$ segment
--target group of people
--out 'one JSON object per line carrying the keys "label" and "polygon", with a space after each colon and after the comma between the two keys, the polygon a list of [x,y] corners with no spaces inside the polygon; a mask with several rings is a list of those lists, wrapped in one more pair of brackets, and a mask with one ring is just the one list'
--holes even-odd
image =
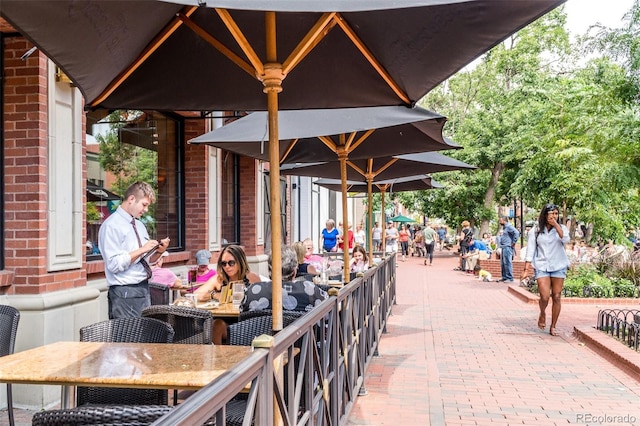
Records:
{"label": "group of people", "polygon": [[[159,240],[151,239],[141,218],[155,200],[155,191],[146,182],[136,182],[126,190],[123,201],[112,215],[108,217],[100,228],[99,247],[104,259],[108,291],[109,318],[140,316],[143,309],[150,305],[149,280],[161,280],[168,285],[178,285],[178,277],[160,271],[170,243],[169,237]],[[522,279],[534,276],[540,293],[539,305],[540,311],[537,324],[540,329],[546,329],[546,308],[552,300],[550,334],[557,335],[556,327],[561,308],[561,293],[570,262],[564,246],[569,242],[569,232],[566,226],[558,222],[559,208],[554,204],[546,204],[541,211],[536,225],[529,230]],[[196,280],[203,283],[193,292],[199,301],[209,300],[227,284],[239,281],[245,282],[245,296],[240,308],[244,310],[271,309],[271,282],[263,282],[258,275],[250,270],[245,253],[239,245],[228,245],[221,250],[215,271],[209,268],[210,252],[206,250],[197,251],[196,258],[198,267]],[[308,239],[292,247],[282,246],[283,309],[308,310],[327,298],[327,293],[305,278],[304,273],[313,275],[322,256],[314,255],[312,241]],[[503,229],[496,241],[501,253],[502,282],[513,282],[512,264],[514,249],[520,233],[509,222],[508,217],[500,217]],[[469,221],[464,221],[459,238],[462,270],[473,259],[467,253],[487,250],[487,246],[483,241],[475,239]],[[414,229],[413,239],[424,248],[431,264],[434,245],[443,238],[428,224],[423,231],[420,227]],[[399,231],[390,222],[386,231],[387,244],[400,244],[403,258],[408,255],[408,242],[412,236],[404,223]],[[328,220],[321,239],[321,246],[324,251],[337,251],[340,234],[335,228],[333,220]],[[360,272],[369,267],[369,261],[363,245],[358,244],[353,247],[352,259],[349,267],[352,272]],[[376,244],[383,233],[376,224],[372,235]],[[351,248],[351,236],[347,232],[347,249]],[[294,279],[302,272],[303,280]]]}

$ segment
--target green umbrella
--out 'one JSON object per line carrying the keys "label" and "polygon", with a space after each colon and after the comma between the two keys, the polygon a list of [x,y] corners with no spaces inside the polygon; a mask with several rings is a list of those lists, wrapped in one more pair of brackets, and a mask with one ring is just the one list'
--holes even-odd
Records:
{"label": "green umbrella", "polygon": [[393,222],[398,222],[405,223],[416,222],[416,221],[410,218],[403,215],[399,215],[389,219],[389,220]]}

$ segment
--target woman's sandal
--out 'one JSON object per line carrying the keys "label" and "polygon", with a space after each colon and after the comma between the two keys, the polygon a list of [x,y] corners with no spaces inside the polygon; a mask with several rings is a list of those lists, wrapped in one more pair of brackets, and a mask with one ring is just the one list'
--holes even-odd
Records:
{"label": "woman's sandal", "polygon": [[544,314],[540,314],[539,317],[538,321],[538,325],[539,329],[544,330],[546,327],[546,317]]}

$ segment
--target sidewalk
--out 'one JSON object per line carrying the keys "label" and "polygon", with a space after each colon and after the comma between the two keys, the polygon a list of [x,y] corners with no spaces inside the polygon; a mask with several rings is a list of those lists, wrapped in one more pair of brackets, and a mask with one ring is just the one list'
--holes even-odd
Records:
{"label": "sidewalk", "polygon": [[[588,330],[596,325],[598,311],[606,306],[563,304],[558,326],[561,336],[553,337],[537,328],[538,306],[521,300],[507,290],[508,284],[493,282],[480,282],[462,272],[452,270],[460,260],[447,251],[436,253],[433,266],[423,266],[423,259],[411,257],[399,262],[397,282],[397,302],[379,346],[379,356],[373,359],[367,371],[365,385],[368,395],[359,397],[349,417],[349,425],[546,425],[591,424],[640,425],[640,383],[574,337],[574,326]],[[640,355],[604,335],[602,341],[612,352],[629,353],[636,362]],[[547,310],[547,324],[550,324],[550,305]]]}

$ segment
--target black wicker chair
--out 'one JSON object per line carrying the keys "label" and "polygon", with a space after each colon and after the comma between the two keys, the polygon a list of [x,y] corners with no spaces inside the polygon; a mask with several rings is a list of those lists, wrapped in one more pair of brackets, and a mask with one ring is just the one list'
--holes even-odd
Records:
{"label": "black wicker chair", "polygon": [[173,327],[175,334],[173,338],[173,343],[184,344],[212,344],[212,316],[210,312],[205,310],[189,307],[169,305],[153,305],[146,308],[142,311],[142,316],[157,319],[170,324]]}
{"label": "black wicker chair", "polygon": [[171,288],[166,285],[149,282],[149,290],[151,302],[151,305],[168,305],[170,302],[170,296]]}
{"label": "black wicker chair", "polygon": [[32,426],[66,425],[70,426],[81,425],[146,425],[150,424],[173,409],[173,407],[162,405],[145,405],[141,406],[135,405],[87,405],[80,407],[65,409],[41,411],[34,414],[32,421]]}
{"label": "black wicker chair", "polygon": [[[167,305],[153,305],[142,310],[142,316],[153,318],[169,323],[173,328],[175,332],[173,343],[184,344],[212,344],[212,326],[213,318],[210,312],[195,308],[181,306]],[[178,394],[177,388],[173,394],[174,405],[177,404]]]}
{"label": "black wicker chair", "polygon": [[[0,357],[14,353],[14,349],[20,315],[19,311],[14,307],[6,305],[0,305]],[[9,420],[9,425],[14,426],[14,418],[12,396],[12,389],[11,384],[7,384],[7,409]]]}
{"label": "black wicker chair", "polygon": [[[93,342],[121,342],[144,343],[173,343],[174,329],[168,323],[152,318],[136,317],[114,319],[85,326],[80,329],[80,341]],[[89,404],[120,405],[168,405],[167,390],[157,389],[138,389],[91,387],[77,387],[77,406]]]}

